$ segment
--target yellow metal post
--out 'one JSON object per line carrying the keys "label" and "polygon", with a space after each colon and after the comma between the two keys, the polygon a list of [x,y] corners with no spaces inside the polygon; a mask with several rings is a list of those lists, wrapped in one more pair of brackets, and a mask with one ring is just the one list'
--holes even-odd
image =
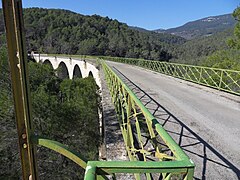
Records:
{"label": "yellow metal post", "polygon": [[21,0],[2,0],[7,40],[9,61],[11,73],[12,85],[15,108],[15,113],[17,124],[18,137],[19,141],[20,157],[21,159],[23,179],[28,179],[32,180],[37,179],[37,169],[35,151],[34,147],[30,139],[33,132],[34,132],[31,120],[31,106],[30,99],[28,73],[27,58],[27,54],[25,44],[25,36],[24,29],[22,8],[22,4]]}

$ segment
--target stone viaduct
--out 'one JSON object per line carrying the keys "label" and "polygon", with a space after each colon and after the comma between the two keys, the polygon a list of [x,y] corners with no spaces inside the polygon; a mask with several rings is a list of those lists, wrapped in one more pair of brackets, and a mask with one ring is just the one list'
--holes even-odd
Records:
{"label": "stone viaduct", "polygon": [[60,78],[67,78],[72,79],[77,77],[84,78],[90,76],[92,76],[95,80],[98,86],[101,88],[101,84],[99,70],[96,66],[90,63],[85,61],[86,60],[81,60],[76,58],[62,57],[51,56],[39,54],[32,54],[31,56],[34,58],[37,63],[49,64],[54,70],[58,69],[57,73]]}

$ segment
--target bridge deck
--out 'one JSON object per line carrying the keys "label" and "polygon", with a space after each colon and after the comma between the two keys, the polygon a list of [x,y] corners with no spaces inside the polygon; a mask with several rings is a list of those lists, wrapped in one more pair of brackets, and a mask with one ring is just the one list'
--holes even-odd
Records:
{"label": "bridge deck", "polygon": [[175,140],[196,164],[195,173],[195,179],[236,179],[240,178],[240,155],[239,151],[240,147],[239,139],[240,135],[240,98],[229,94],[173,78],[157,73],[137,67],[113,62],[108,62],[136,94]]}

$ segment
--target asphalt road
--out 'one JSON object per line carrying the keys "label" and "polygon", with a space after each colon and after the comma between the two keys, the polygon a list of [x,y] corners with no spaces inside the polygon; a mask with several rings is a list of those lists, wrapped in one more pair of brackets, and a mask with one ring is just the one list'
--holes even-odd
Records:
{"label": "asphalt road", "polygon": [[188,155],[194,162],[196,166],[194,175],[195,179],[240,179],[240,97],[221,92],[213,89],[177,79],[148,70],[139,67],[112,62],[107,62],[121,77],[136,94],[169,133]]}

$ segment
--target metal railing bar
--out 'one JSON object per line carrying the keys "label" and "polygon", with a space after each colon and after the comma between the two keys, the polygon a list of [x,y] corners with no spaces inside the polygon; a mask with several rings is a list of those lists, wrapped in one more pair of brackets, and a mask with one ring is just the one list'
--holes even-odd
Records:
{"label": "metal railing bar", "polygon": [[33,144],[43,146],[47,148],[57,152],[63,155],[69,159],[73,161],[77,164],[84,169],[86,169],[87,164],[87,160],[81,155],[78,153],[73,151],[65,145],[62,144],[56,141],[43,138],[35,135],[31,137],[31,140]]}

